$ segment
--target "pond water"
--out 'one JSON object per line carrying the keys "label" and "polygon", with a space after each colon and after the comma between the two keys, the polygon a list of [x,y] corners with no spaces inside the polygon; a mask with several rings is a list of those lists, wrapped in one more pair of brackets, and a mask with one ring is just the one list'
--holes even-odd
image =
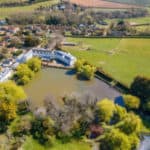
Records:
{"label": "pond water", "polygon": [[140,146],[139,150],[150,150],[150,136],[144,136],[144,140],[141,142],[141,146]]}
{"label": "pond water", "polygon": [[34,107],[40,106],[43,104],[43,100],[46,96],[50,95],[54,95],[56,97],[61,97],[65,94],[67,94],[75,92],[84,93],[88,92],[91,93],[96,96],[100,99],[108,97],[109,98],[113,99],[118,96],[121,95],[118,91],[108,85],[102,81],[95,78],[92,81],[78,80],[74,74],[67,70],[58,69],[54,68],[43,68],[30,83],[24,87],[25,90],[31,102],[31,105]]}

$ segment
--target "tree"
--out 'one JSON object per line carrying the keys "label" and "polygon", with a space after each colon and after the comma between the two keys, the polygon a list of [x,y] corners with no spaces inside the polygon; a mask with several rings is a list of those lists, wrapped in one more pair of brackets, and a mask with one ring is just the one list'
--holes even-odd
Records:
{"label": "tree", "polygon": [[114,124],[124,119],[127,114],[127,113],[126,109],[118,105],[115,105],[116,110],[115,110],[112,120],[113,125]]}
{"label": "tree", "polygon": [[135,150],[139,148],[140,141],[139,137],[135,134],[132,134],[128,136],[129,138],[129,139],[131,146],[131,150]]}
{"label": "tree", "polygon": [[20,64],[17,68],[17,70],[15,74],[14,75],[14,79],[16,80],[17,84],[24,85],[28,83],[33,77],[34,76],[34,72],[31,70],[29,68],[26,64]]}
{"label": "tree", "polygon": [[49,145],[51,141],[50,141],[53,135],[53,122],[50,117],[46,117],[48,118],[34,118],[34,120],[32,122],[31,134],[34,136],[32,137],[36,139],[40,142],[38,143],[45,144],[48,142]]}
{"label": "tree", "polygon": [[130,87],[131,91],[132,94],[140,98],[140,99],[145,101],[146,100],[149,98],[150,98],[150,79],[145,77],[137,76],[132,83]]}
{"label": "tree", "polygon": [[40,41],[37,37],[33,36],[27,36],[25,39],[24,44],[25,46],[30,47],[36,46],[40,44]]}
{"label": "tree", "polygon": [[26,95],[22,88],[17,86],[14,82],[10,81],[9,82],[5,82],[0,84],[0,120],[7,121],[9,121],[15,118],[16,116],[17,107],[17,103],[21,100],[26,99]]}
{"label": "tree", "polygon": [[100,149],[103,150],[131,150],[131,145],[129,139],[128,141],[128,136],[121,132],[117,129],[113,129],[111,130],[107,133],[104,134],[104,136],[100,142]]}
{"label": "tree", "polygon": [[12,132],[15,136],[22,136],[30,133],[31,125],[31,116],[27,115],[28,116],[22,116],[18,118],[15,120],[10,128]]}
{"label": "tree", "polygon": [[15,83],[11,81],[7,81],[9,82],[0,83],[0,101],[2,100],[6,100],[10,102],[16,103],[21,100],[23,100],[27,98],[25,93],[23,89],[15,84]]}
{"label": "tree", "polygon": [[82,66],[82,68],[81,72],[78,73],[84,77],[89,80],[93,79],[95,71],[96,71],[96,68],[94,66],[88,65],[84,65],[86,66]]}
{"label": "tree", "polygon": [[134,133],[139,133],[141,130],[142,123],[140,118],[138,118],[140,117],[132,113],[128,113],[124,119],[115,126],[120,129],[120,130],[126,134],[129,134],[127,135]]}
{"label": "tree", "polygon": [[28,67],[33,71],[36,73],[37,72],[41,69],[41,60],[39,58],[35,58],[35,57],[31,59],[27,62]]}
{"label": "tree", "polygon": [[130,95],[123,95],[123,98],[125,105],[127,108],[127,109],[131,110],[129,109],[138,109],[140,105],[140,99],[138,97]]}
{"label": "tree", "polygon": [[85,78],[86,79],[91,80],[94,76],[95,70],[96,72],[96,67],[95,67],[91,65],[87,63],[89,62],[84,61],[86,60],[80,59],[78,60],[77,60],[75,64],[75,68],[77,72],[77,74],[80,78],[80,76]]}
{"label": "tree", "polygon": [[148,113],[150,113],[150,98],[149,98],[146,103],[143,104],[143,110]]}
{"label": "tree", "polygon": [[16,114],[17,108],[16,104],[10,101],[9,102],[5,100],[1,100],[0,105],[0,120],[7,121],[14,120],[12,119],[16,118]]}
{"label": "tree", "polygon": [[113,117],[114,113],[116,110],[115,105],[113,101],[108,99],[104,99],[100,101],[97,103],[98,110],[98,114],[100,121],[105,121],[103,122],[109,123],[110,122],[112,117]]}

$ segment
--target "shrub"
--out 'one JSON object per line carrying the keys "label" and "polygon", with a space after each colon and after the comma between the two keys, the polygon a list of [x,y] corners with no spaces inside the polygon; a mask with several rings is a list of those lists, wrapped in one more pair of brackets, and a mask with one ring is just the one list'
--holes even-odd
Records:
{"label": "shrub", "polygon": [[129,109],[138,109],[140,105],[140,99],[138,97],[130,95],[123,95],[123,97],[125,105],[127,108],[127,109],[131,110]]}
{"label": "shrub", "polygon": [[103,150],[131,150],[131,145],[129,139],[128,141],[128,136],[121,132],[117,129],[113,129],[111,130],[107,133],[105,134],[103,139],[99,142],[101,143],[100,145],[100,149]]}
{"label": "shrub", "polygon": [[100,121],[103,121],[107,123],[110,123],[112,116],[113,118],[114,113],[116,110],[115,105],[113,101],[108,99],[104,99],[100,101],[97,103],[98,110],[98,114]]}

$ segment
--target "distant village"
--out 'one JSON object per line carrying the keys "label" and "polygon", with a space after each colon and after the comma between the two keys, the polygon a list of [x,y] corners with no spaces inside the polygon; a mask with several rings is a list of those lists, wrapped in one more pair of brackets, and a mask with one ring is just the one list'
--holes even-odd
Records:
{"label": "distant village", "polygon": [[42,59],[43,61],[47,61],[56,60],[61,62],[66,66],[73,66],[76,60],[76,58],[69,53],[64,52],[59,50],[55,50],[55,49],[59,49],[58,45],[62,44],[66,45],[74,43],[68,43],[63,41],[63,37],[59,34],[52,34],[51,33],[52,37],[49,37],[49,36],[51,32],[49,28],[47,26],[31,25],[25,26],[22,30],[22,27],[18,26],[11,26],[7,25],[5,21],[1,21],[0,24],[1,24],[0,29],[0,70],[0,82],[2,82],[8,80],[12,75],[15,70],[19,64],[24,63],[33,57],[38,57]]}

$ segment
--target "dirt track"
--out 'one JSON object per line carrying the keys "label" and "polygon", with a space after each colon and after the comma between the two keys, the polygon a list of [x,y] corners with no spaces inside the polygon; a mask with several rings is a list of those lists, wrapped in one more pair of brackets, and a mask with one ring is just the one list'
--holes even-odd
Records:
{"label": "dirt track", "polygon": [[134,8],[138,6],[132,5],[124,4],[112,2],[110,2],[102,0],[70,0],[71,3],[87,7],[93,7],[106,8],[119,9],[130,8]]}

